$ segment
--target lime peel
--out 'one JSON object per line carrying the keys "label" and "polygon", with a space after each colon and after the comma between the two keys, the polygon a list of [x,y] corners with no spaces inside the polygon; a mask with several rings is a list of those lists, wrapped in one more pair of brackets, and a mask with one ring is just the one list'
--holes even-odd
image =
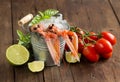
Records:
{"label": "lime peel", "polygon": [[[74,63],[78,62],[76,58],[75,60],[75,58],[72,54],[71,52],[65,52],[65,58],[68,63]],[[78,54],[79,58],[81,58],[81,54],[79,52]]]}
{"label": "lime peel", "polygon": [[9,46],[6,51],[6,57],[9,62],[13,65],[22,65],[26,63],[29,59],[29,55],[30,57],[29,52],[24,46],[18,44],[14,44],[14,45]]}
{"label": "lime peel", "polygon": [[39,72],[43,70],[44,68],[44,61],[35,61],[28,63],[28,67],[31,72]]}

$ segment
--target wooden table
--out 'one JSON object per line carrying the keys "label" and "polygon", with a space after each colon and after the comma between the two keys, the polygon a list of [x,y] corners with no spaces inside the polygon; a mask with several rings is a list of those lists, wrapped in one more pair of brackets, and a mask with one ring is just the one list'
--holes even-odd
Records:
{"label": "wooden table", "polygon": [[[0,39],[1,37],[0,44],[0,82],[120,82],[120,0],[0,0]],[[29,13],[35,14],[40,10],[42,11],[48,9],[48,8],[52,8],[57,9],[62,13],[64,14],[64,18],[72,25],[75,25],[80,27],[83,29],[90,31],[99,32],[104,31],[108,31],[114,34],[117,38],[117,43],[114,47],[113,57],[108,60],[104,61],[100,61],[96,63],[93,64],[85,61],[81,61],[80,63],[74,64],[63,63],[60,67],[55,66],[53,67],[45,67],[44,71],[37,73],[33,73],[28,70],[27,65],[25,65],[17,67],[11,66],[7,61],[5,56],[6,48],[11,45],[17,42],[18,35],[17,37],[16,31],[17,29],[21,30],[23,29],[19,27],[17,23],[18,20]]]}

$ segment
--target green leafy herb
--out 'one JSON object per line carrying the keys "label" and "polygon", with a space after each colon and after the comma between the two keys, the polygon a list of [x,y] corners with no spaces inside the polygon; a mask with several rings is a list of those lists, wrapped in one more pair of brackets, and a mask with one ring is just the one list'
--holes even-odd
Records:
{"label": "green leafy herb", "polygon": [[44,15],[46,16],[50,16],[50,17],[57,14],[59,11],[58,10],[50,9],[46,9],[48,10],[44,11]]}
{"label": "green leafy herb", "polygon": [[23,33],[19,30],[17,30],[17,33],[19,37],[18,41],[19,40],[18,44],[20,44],[26,47],[27,48],[31,47],[30,46],[30,33],[25,34]]}
{"label": "green leafy herb", "polygon": [[31,26],[39,23],[41,20],[48,19],[52,16],[56,15],[59,11],[54,9],[48,9],[43,12],[39,11],[38,14],[39,15],[36,15],[30,23],[29,26]]}

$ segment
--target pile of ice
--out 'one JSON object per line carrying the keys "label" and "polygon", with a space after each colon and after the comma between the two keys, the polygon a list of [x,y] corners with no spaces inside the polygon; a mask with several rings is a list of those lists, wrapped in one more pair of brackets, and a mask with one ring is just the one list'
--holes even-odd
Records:
{"label": "pile of ice", "polygon": [[50,25],[53,24],[58,27],[58,28],[62,30],[67,29],[69,29],[69,26],[66,20],[64,20],[62,14],[58,14],[58,16],[53,16],[49,19],[46,19],[42,21],[40,21],[40,24],[44,25],[45,29]]}

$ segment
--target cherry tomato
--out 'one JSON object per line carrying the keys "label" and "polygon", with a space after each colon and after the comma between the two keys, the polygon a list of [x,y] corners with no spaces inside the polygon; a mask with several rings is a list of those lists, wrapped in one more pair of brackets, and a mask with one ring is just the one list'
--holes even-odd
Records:
{"label": "cherry tomato", "polygon": [[99,55],[96,51],[94,45],[91,45],[84,47],[83,52],[83,56],[84,54],[85,58],[92,62],[97,62],[99,59]]}
{"label": "cherry tomato", "polygon": [[83,51],[84,45],[83,41],[79,38],[78,41],[78,52],[81,53]]}
{"label": "cherry tomato", "polygon": [[109,53],[112,52],[113,48],[110,42],[107,40],[103,38],[100,38],[100,39],[96,41],[95,48],[96,49],[98,53],[103,54]]}
{"label": "cherry tomato", "polygon": [[86,44],[91,42],[89,39],[85,38],[84,41]]}
{"label": "cherry tomato", "polygon": [[97,37],[95,32],[90,32],[90,36],[91,35],[90,37],[89,35],[90,39],[97,41],[98,39],[98,37]]}
{"label": "cherry tomato", "polygon": [[109,32],[101,32],[103,38],[104,38],[109,41],[112,45],[115,45],[116,43],[116,37],[112,34]]}
{"label": "cherry tomato", "polygon": [[99,40],[98,39],[98,37],[97,37],[95,32],[89,32],[88,36],[84,38],[84,42],[87,44],[87,43],[91,43],[91,42]]}
{"label": "cherry tomato", "polygon": [[104,54],[101,54],[101,58],[102,57],[106,59],[110,58],[112,56],[112,52]]}

